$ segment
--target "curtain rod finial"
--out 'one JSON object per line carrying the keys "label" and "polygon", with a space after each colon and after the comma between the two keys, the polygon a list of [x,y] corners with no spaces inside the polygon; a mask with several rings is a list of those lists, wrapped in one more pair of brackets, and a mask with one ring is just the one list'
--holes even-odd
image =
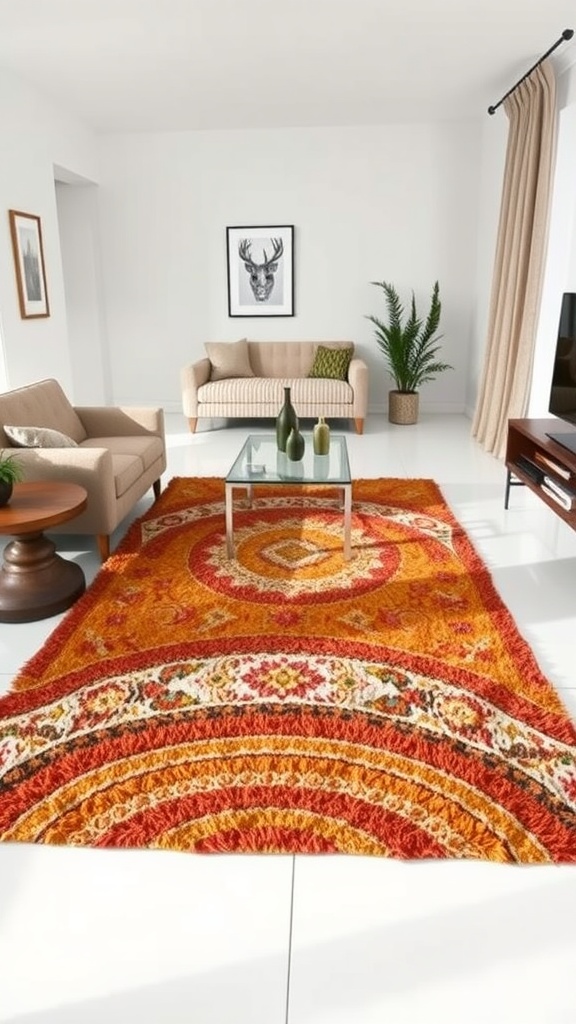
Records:
{"label": "curtain rod finial", "polygon": [[488,107],[488,114],[493,115],[495,112],[495,107],[491,105],[491,106]]}
{"label": "curtain rod finial", "polygon": [[574,30],[572,29],[565,29],[562,34],[562,38],[565,40],[568,40],[572,38],[574,34]]}

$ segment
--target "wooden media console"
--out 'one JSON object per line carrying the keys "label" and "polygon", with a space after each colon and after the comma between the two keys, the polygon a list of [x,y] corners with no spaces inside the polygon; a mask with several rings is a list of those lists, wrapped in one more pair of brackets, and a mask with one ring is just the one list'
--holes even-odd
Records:
{"label": "wooden media console", "polygon": [[507,470],[505,498],[505,509],[509,506],[510,487],[519,484],[527,486],[547,505],[572,528],[576,530],[576,454],[550,438],[548,432],[555,434],[575,434],[576,428],[555,419],[528,419],[509,419],[505,461]]}

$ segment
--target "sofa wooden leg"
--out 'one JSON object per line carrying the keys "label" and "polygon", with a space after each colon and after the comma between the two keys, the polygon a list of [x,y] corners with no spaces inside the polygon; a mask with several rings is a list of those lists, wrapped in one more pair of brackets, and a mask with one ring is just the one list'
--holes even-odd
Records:
{"label": "sofa wooden leg", "polygon": [[161,493],[161,481],[159,477],[158,479],[153,482],[153,489],[155,500],[159,498]]}
{"label": "sofa wooden leg", "polygon": [[101,561],[104,562],[107,560],[110,555],[110,535],[99,534],[97,536],[97,540]]}
{"label": "sofa wooden leg", "polygon": [[189,418],[188,421],[191,433],[195,433],[198,420],[197,418]]}
{"label": "sofa wooden leg", "polygon": [[356,418],[355,421],[356,430],[357,434],[361,435],[363,434],[364,426],[364,419],[362,418]]}

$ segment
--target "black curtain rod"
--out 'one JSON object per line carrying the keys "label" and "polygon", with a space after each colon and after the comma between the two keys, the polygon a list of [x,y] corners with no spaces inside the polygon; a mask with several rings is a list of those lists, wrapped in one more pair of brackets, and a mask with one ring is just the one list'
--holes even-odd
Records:
{"label": "black curtain rod", "polygon": [[496,104],[488,107],[488,114],[493,115],[498,108],[515,89],[555,50],[562,42],[570,40],[574,34],[574,30],[570,29],[565,29],[560,37],[539,59],[511,88]]}

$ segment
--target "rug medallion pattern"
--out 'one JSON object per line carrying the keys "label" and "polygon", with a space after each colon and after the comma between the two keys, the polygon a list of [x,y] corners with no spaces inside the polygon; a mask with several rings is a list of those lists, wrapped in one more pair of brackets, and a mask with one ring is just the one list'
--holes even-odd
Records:
{"label": "rug medallion pattern", "polygon": [[253,506],[235,502],[236,559],[225,557],[223,482],[215,479],[175,479],[148,513],[137,522],[86,593],[17,678],[12,692],[0,701],[0,838],[4,841],[222,852],[362,853],[404,858],[474,858],[527,863],[576,862],[576,731],[495,590],[488,573],[432,480],[361,480],[353,486],[352,561],[342,559],[342,518],[337,491],[256,486]]}

